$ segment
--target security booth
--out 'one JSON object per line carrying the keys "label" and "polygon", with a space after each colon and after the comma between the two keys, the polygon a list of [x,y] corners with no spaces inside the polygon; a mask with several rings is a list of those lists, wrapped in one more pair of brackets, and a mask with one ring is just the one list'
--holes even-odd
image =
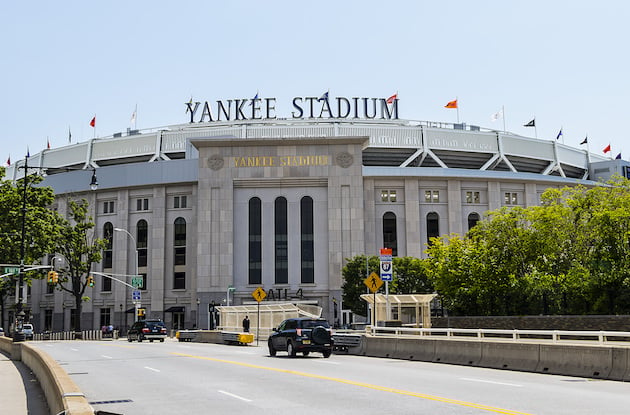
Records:
{"label": "security booth", "polygon": [[386,296],[385,294],[362,294],[360,298],[368,303],[370,317],[372,322],[386,324],[387,321],[399,321],[403,326],[431,328],[431,316],[430,303],[438,294],[390,294]]}
{"label": "security booth", "polygon": [[250,322],[250,326],[249,331],[254,334],[258,334],[259,339],[266,339],[272,332],[273,328],[277,327],[284,319],[301,317],[316,318],[321,318],[322,311],[322,307],[311,304],[297,303],[277,303],[264,301],[261,305],[253,304],[249,305],[225,306],[216,306],[216,310],[220,313],[220,323],[218,330],[226,332],[243,332],[243,321],[247,315]]}

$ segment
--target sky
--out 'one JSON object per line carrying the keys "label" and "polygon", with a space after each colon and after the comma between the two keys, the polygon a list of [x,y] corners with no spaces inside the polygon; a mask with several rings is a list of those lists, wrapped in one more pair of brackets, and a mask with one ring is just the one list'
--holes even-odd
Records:
{"label": "sky", "polygon": [[[51,146],[57,147],[72,144],[130,129],[132,113],[137,109],[136,128],[141,130],[188,122],[184,104],[191,98],[201,102],[261,96],[277,98],[277,117],[290,117],[292,97],[320,96],[328,90],[331,97],[388,97],[397,92],[400,118],[421,121],[458,122],[503,130],[537,139],[554,141],[562,128],[561,143],[586,150],[580,143],[588,136],[588,150],[599,155],[609,143],[612,149],[609,155],[630,159],[626,127],[626,102],[630,93],[629,48],[630,32],[630,1],[478,1],[460,0],[438,1],[263,1],[113,1],[101,2],[36,0],[29,2],[7,2],[0,16],[1,67],[0,134],[0,160],[17,160]],[[459,110],[443,108],[447,102],[458,99]],[[492,115],[503,109],[504,117],[492,122]],[[522,126],[535,117],[536,129]],[[88,125],[96,117],[95,129]]]}

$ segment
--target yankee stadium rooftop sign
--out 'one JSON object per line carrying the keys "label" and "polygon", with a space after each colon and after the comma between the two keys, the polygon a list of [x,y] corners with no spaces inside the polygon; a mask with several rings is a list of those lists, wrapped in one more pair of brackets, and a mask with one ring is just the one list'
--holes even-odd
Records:
{"label": "yankee stadium rooftop sign", "polygon": [[[388,98],[363,98],[355,97],[349,98],[343,97],[329,98],[327,93],[320,97],[294,97],[291,102],[293,109],[290,116],[294,119],[312,118],[319,119],[398,119],[398,100],[395,96]],[[251,99],[238,99],[220,100],[213,103],[206,101],[204,103],[191,101],[186,103],[186,114],[190,114],[190,123],[237,121],[242,120],[263,120],[276,119],[276,98],[261,98],[257,96]]]}

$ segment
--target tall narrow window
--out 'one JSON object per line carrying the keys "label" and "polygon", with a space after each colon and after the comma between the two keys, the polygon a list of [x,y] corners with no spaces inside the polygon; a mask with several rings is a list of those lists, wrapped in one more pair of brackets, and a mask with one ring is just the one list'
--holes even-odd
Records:
{"label": "tall narrow window", "polygon": [[439,215],[435,212],[428,213],[426,218],[427,232],[427,238],[430,245],[431,243],[431,238],[439,236]]}
{"label": "tall narrow window", "polygon": [[469,230],[475,226],[480,219],[480,217],[478,213],[473,213],[475,212],[468,214],[468,230]]}
{"label": "tall narrow window", "polygon": [[136,239],[137,243],[138,258],[137,259],[138,263],[138,267],[147,267],[148,238],[148,225],[146,220],[139,220],[136,227],[137,235]]}
{"label": "tall narrow window", "polygon": [[262,284],[262,240],[261,199],[254,197],[249,200],[249,234],[248,283],[251,284]]}
{"label": "tall narrow window", "polygon": [[[103,225],[103,237],[105,240],[105,247],[102,254],[103,256],[102,263],[104,271],[110,271],[113,266],[113,227],[112,223],[108,222]],[[112,281],[110,278],[102,276],[101,279],[101,291],[108,292],[112,291]]]}
{"label": "tall narrow window", "polygon": [[180,217],[174,221],[174,266],[175,264],[173,289],[185,289],[186,287],[185,269],[186,261],[186,220]]}
{"label": "tall narrow window", "polygon": [[397,224],[396,215],[392,212],[386,212],[383,216],[383,242],[384,248],[392,248],[392,256],[397,256]]}
{"label": "tall narrow window", "polygon": [[314,237],[313,214],[313,198],[306,196],[300,200],[301,244],[301,283],[314,283]]}
{"label": "tall narrow window", "polygon": [[283,197],[279,197],[275,199],[274,208],[274,219],[275,241],[275,284],[288,284],[288,241],[287,208],[287,200]]}

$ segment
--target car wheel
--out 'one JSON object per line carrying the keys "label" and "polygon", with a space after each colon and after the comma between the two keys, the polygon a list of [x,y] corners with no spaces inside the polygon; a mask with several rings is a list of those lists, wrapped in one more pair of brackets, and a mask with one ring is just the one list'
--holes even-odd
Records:
{"label": "car wheel", "polygon": [[309,352],[308,351],[304,351],[303,354],[304,358],[305,357],[309,355]]}
{"label": "car wheel", "polygon": [[160,342],[164,342],[164,339],[160,339]]}
{"label": "car wheel", "polygon": [[323,353],[323,357],[325,358],[329,358],[331,355],[331,350],[326,350],[321,353]]}
{"label": "car wheel", "polygon": [[151,342],[153,342],[153,339],[148,340]]}
{"label": "car wheel", "polygon": [[129,341],[127,342],[132,342],[131,336],[130,338],[129,335],[127,339]]}
{"label": "car wheel", "polygon": [[296,351],[292,343],[292,342],[289,341],[287,345],[287,350],[289,357],[295,357],[296,355]]}
{"label": "car wheel", "polygon": [[143,341],[143,337],[142,336],[138,336],[138,342],[142,342]]}
{"label": "car wheel", "polygon": [[276,356],[276,351],[271,341],[268,342],[269,355],[273,357],[274,356]]}

